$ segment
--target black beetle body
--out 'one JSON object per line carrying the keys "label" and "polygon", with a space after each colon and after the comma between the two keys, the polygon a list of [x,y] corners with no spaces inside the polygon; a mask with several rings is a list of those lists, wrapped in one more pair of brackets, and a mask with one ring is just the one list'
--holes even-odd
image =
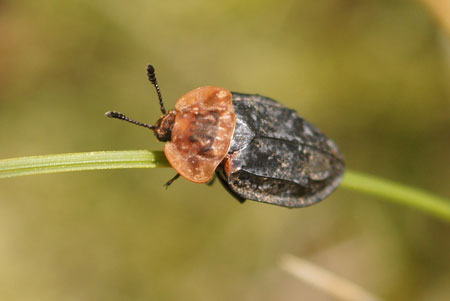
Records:
{"label": "black beetle body", "polygon": [[294,111],[283,106],[272,99],[259,95],[245,94],[232,92],[232,97],[236,118],[236,127],[227,156],[216,171],[220,181],[233,196],[242,202],[246,199],[292,208],[310,206],[322,200],[332,193],[342,180],[345,167],[343,157],[334,142],[328,138],[314,126],[303,119]]}

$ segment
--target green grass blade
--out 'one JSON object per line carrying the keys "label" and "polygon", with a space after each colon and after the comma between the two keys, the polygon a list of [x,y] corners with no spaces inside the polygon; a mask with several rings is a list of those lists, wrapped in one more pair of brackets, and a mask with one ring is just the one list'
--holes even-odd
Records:
{"label": "green grass blade", "polygon": [[380,197],[387,200],[412,207],[450,222],[450,201],[420,189],[399,184],[389,180],[349,170],[348,169],[341,184],[341,187]]}
{"label": "green grass blade", "polygon": [[[50,155],[17,158],[0,160],[0,178],[6,178],[27,175],[62,172],[90,170],[134,168],[146,168],[169,167],[170,166],[162,151],[154,151],[139,150],[135,151],[107,151]],[[348,170],[342,182],[341,187],[361,192],[370,195],[378,196],[387,200],[412,207],[450,222],[450,201],[422,190],[415,188],[406,186],[384,179]]]}
{"label": "green grass blade", "polygon": [[163,152],[159,151],[152,152],[144,150],[138,150],[134,151],[106,151],[49,155],[28,157],[17,158],[0,160],[0,178],[4,178],[28,175],[62,172],[90,170],[111,169],[136,168],[145,168],[170,167],[165,157]]}

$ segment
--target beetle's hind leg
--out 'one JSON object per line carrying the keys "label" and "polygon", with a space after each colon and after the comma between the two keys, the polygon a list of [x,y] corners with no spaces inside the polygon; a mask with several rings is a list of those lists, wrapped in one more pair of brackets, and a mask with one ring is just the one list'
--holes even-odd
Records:
{"label": "beetle's hind leg", "polygon": [[164,184],[164,186],[166,189],[176,180],[180,177],[180,175],[178,172],[176,175]]}
{"label": "beetle's hind leg", "polygon": [[206,183],[207,186],[212,186],[214,184],[217,177],[217,176],[215,173],[212,178],[209,182]]}
{"label": "beetle's hind leg", "polygon": [[237,201],[242,204],[243,203],[247,200],[246,199],[237,194],[232,190],[230,188],[228,185],[228,183],[221,177],[219,172],[216,172],[217,177],[222,185]]}

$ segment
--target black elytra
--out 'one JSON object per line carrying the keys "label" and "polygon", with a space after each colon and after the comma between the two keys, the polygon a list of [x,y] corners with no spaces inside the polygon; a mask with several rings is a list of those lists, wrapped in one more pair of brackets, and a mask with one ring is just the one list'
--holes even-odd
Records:
{"label": "black elytra", "polygon": [[174,110],[166,111],[153,66],[149,65],[147,69],[148,78],[157,91],[161,111],[164,115],[153,125],[135,121],[118,112],[107,112],[105,116],[126,121],[153,130],[160,141],[165,142],[165,154],[171,164],[177,171],[177,175],[166,183],[166,188],[181,175],[191,181],[197,183],[207,183],[211,181],[214,171],[221,183],[238,201],[243,202],[247,199],[291,208],[306,207],[319,202],[332,193],[342,180],[345,167],[344,159],[336,144],[313,125],[299,116],[296,111],[287,108],[270,98],[256,94],[247,94],[232,92],[220,87],[202,87],[189,92],[178,100]]}
{"label": "black elytra", "polygon": [[228,164],[233,166],[233,170],[227,172],[226,165],[221,164],[216,171],[221,183],[241,202],[246,199],[292,208],[310,206],[324,199],[336,189],[342,179],[345,166],[343,157],[335,143],[327,137],[313,125],[301,118],[296,111],[287,108],[270,98],[255,94],[247,94],[232,92],[234,109],[236,114],[236,127],[228,154]]}

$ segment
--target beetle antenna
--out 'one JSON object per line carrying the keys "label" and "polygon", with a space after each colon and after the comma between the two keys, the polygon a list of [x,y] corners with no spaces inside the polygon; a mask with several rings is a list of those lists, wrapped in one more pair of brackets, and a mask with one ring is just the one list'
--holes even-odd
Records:
{"label": "beetle antenna", "polygon": [[147,74],[149,81],[153,84],[156,89],[158,96],[159,99],[161,112],[164,114],[166,114],[166,109],[165,109],[161,93],[156,77],[155,72],[155,70],[153,66],[149,64],[147,68]]}
{"label": "beetle antenna", "polygon": [[105,113],[105,116],[112,118],[123,120],[133,124],[136,125],[148,128],[152,130],[156,130],[156,126],[140,122],[133,120],[121,113],[112,111],[110,111]]}

